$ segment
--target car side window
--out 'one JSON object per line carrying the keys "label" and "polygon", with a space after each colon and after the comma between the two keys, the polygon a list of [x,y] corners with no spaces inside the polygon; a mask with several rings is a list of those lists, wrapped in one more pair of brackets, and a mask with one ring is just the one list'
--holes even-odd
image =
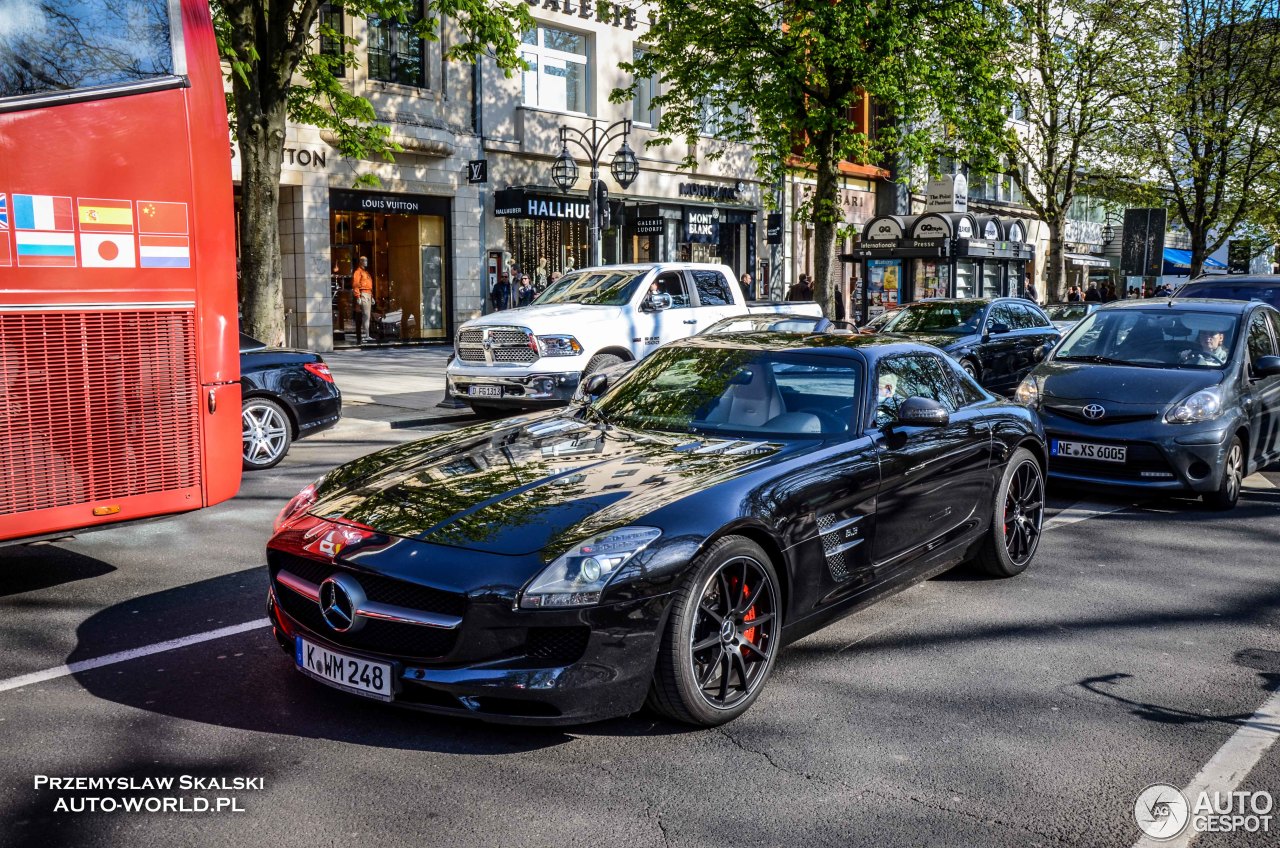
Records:
{"label": "car side window", "polygon": [[1029,327],[1038,329],[1042,328],[1053,327],[1052,322],[1044,312],[1035,305],[1027,304],[1023,304],[1019,307],[1026,312],[1029,318]]}
{"label": "car side window", "polygon": [[879,362],[877,370],[875,422],[877,426],[882,427],[895,420],[901,403],[911,397],[921,397],[938,401],[949,412],[954,412],[958,409],[955,384],[951,378],[948,366],[937,356],[926,354],[910,354],[890,357]]}
{"label": "car side window", "polygon": [[1280,312],[1268,310],[1263,311],[1269,321],[1273,331],[1273,335],[1277,342],[1280,343]]}
{"label": "car side window", "polygon": [[973,378],[954,360],[948,358],[944,361],[951,373],[953,380],[957,408],[961,408],[985,401],[989,399],[987,394]]}
{"label": "car side window", "polygon": [[1012,313],[1012,320],[1011,327],[1016,330],[1031,329],[1037,327],[1037,320],[1032,309],[1028,306],[1021,304],[1011,304],[1009,307]]}
{"label": "car side window", "polygon": [[988,320],[988,324],[1003,323],[1011,329],[1017,329],[1016,321],[1009,304],[1002,303],[994,306],[991,310]]}
{"label": "car side window", "polygon": [[690,272],[702,306],[713,306],[730,305],[733,301],[723,274],[713,270],[699,269]]}
{"label": "car side window", "polygon": [[1261,356],[1275,355],[1275,346],[1271,336],[1267,321],[1263,313],[1257,312],[1250,321],[1248,335],[1248,344],[1249,362],[1251,369]]}
{"label": "car side window", "polygon": [[671,308],[686,308],[691,306],[689,295],[682,275],[675,272],[667,272],[660,274],[656,281],[659,291],[668,295],[671,299]]}

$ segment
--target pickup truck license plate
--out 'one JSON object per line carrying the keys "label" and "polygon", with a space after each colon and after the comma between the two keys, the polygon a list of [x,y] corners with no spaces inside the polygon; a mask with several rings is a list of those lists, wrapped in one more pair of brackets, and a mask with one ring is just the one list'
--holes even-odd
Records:
{"label": "pickup truck license plate", "polygon": [[476,385],[468,386],[468,395],[474,397],[501,397],[503,393],[502,386]]}
{"label": "pickup truck license plate", "polygon": [[310,642],[299,636],[296,640],[296,665],[302,672],[324,683],[349,692],[386,701],[392,701],[392,664],[376,662],[337,653]]}
{"label": "pickup truck license plate", "polygon": [[1066,441],[1051,440],[1051,455],[1057,456],[1086,459],[1118,463],[1125,463],[1127,456],[1127,446],[1104,445]]}

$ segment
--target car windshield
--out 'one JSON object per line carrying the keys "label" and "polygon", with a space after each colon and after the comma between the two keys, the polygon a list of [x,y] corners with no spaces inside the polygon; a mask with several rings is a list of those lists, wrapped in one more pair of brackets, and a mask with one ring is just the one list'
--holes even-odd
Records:
{"label": "car windshield", "polygon": [[977,332],[981,314],[985,304],[979,301],[958,302],[922,302],[905,306],[882,328],[886,331],[897,333],[940,333],[963,334]]}
{"label": "car windshield", "polygon": [[1077,321],[1082,319],[1089,313],[1089,307],[1082,303],[1065,303],[1061,304],[1052,304],[1045,307],[1045,311],[1051,321]]}
{"label": "car windshield", "polygon": [[1237,335],[1238,315],[1171,309],[1167,306],[1161,309],[1104,309],[1094,312],[1075,327],[1053,354],[1053,361],[1076,361],[1144,367],[1223,368],[1228,361]]}
{"label": "car windshield", "polygon": [[703,334],[754,332],[807,333],[812,331],[820,319],[806,316],[784,316],[776,315],[756,315],[738,316],[720,321],[708,327]]}
{"label": "car windshield", "polygon": [[1191,283],[1183,287],[1176,293],[1177,297],[1205,298],[1249,301],[1255,300],[1267,303],[1280,310],[1280,281],[1274,284],[1214,282],[1206,283]]}
{"label": "car windshield", "polygon": [[875,316],[863,326],[863,330],[881,330],[892,320],[897,316],[898,312],[896,311],[887,311]]}
{"label": "car windshield", "polygon": [[861,379],[860,364],[850,359],[789,352],[725,347],[682,347],[660,349],[642,362],[590,408],[608,423],[634,429],[771,439],[826,438],[848,432]]}
{"label": "car windshield", "polygon": [[555,304],[579,304],[621,306],[629,303],[640,281],[648,271],[643,270],[593,269],[570,272],[552,284],[533,302],[538,305]]}

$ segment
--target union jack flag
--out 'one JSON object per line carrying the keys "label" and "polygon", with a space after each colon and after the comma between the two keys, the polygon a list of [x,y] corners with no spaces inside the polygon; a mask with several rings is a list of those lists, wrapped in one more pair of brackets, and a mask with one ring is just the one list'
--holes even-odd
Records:
{"label": "union jack flag", "polygon": [[7,196],[4,194],[0,194],[0,228],[8,229],[8,213]]}

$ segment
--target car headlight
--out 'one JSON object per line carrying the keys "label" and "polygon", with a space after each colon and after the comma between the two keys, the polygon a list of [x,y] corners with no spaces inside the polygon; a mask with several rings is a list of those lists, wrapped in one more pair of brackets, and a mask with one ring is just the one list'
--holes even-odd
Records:
{"label": "car headlight", "polygon": [[567,356],[576,356],[582,353],[583,349],[579,342],[572,335],[543,335],[535,337],[540,355],[544,357]]}
{"label": "car headlight", "polygon": [[1014,398],[1020,404],[1033,408],[1037,408],[1041,399],[1041,378],[1029,374],[1017,387]]}
{"label": "car headlight", "polygon": [[1170,423],[1193,423],[1211,420],[1219,416],[1223,410],[1222,396],[1217,388],[1197,391],[1172,407],[1165,415],[1165,422]]}
{"label": "car headlight", "polygon": [[624,527],[589,539],[574,546],[548,565],[522,593],[519,606],[526,609],[560,608],[592,605],[599,602],[603,588],[625,563],[659,537],[662,531],[649,527]]}
{"label": "car headlight", "polygon": [[317,486],[313,483],[305,488],[289,501],[274,521],[273,531],[277,532],[289,523],[310,509],[317,501]]}

